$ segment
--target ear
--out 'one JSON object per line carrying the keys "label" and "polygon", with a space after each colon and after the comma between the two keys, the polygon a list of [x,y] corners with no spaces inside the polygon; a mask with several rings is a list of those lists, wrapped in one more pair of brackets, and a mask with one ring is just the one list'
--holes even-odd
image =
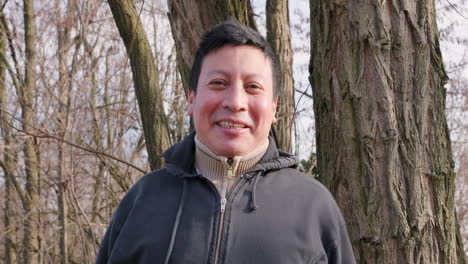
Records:
{"label": "ear", "polygon": [[276,121],[276,109],[278,100],[278,96],[273,99],[272,110],[273,116],[272,120],[272,124],[276,123],[277,119]]}
{"label": "ear", "polygon": [[186,114],[189,116],[192,116],[193,112],[194,105],[195,99],[195,94],[190,88],[188,91],[188,103],[189,103]]}

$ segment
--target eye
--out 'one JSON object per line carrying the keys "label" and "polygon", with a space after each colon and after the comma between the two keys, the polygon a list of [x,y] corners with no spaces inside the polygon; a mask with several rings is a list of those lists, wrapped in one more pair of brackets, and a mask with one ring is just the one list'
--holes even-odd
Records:
{"label": "eye", "polygon": [[223,89],[227,86],[227,82],[224,80],[220,79],[217,79],[210,81],[208,85],[209,88],[214,89]]}
{"label": "eye", "polygon": [[263,87],[259,84],[254,82],[252,83],[248,83],[246,86],[246,90],[251,93],[258,93],[262,91],[263,89]]}

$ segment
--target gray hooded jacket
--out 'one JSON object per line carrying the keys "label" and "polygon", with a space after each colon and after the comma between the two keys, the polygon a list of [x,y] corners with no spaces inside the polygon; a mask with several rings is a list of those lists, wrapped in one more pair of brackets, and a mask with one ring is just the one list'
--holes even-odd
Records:
{"label": "gray hooded jacket", "polygon": [[125,196],[115,213],[102,242],[96,263],[229,263],[237,264],[244,263],[293,264],[304,263],[355,263],[353,253],[342,216],[334,200],[328,191],[317,181],[297,170],[297,159],[289,154],[278,151],[272,140],[265,154],[256,166],[240,178],[228,195],[225,211],[221,213],[220,197],[215,187],[209,180],[198,174],[194,168],[194,155],[195,151],[194,132],[181,142],[173,146],[165,152],[166,167],[146,175],[135,184]]}

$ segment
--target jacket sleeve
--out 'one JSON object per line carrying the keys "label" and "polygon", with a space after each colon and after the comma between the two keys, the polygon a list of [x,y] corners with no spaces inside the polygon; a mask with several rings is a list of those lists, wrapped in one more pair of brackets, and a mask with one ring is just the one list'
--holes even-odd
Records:
{"label": "jacket sleeve", "polygon": [[117,231],[115,219],[113,219],[113,220],[107,229],[104,237],[101,243],[100,248],[97,255],[96,264],[104,264],[108,263],[110,257],[113,250],[116,239],[118,236],[119,232]]}
{"label": "jacket sleeve", "polygon": [[329,244],[326,248],[326,252],[328,261],[327,263],[334,264],[352,264],[356,263],[353,251],[348,235],[344,226],[342,226],[342,229],[339,235],[341,235],[334,242]]}
{"label": "jacket sleeve", "polygon": [[116,249],[115,246],[116,242],[125,223],[127,217],[135,202],[135,196],[137,196],[135,184],[125,195],[117,208],[114,213],[111,222],[108,227],[105,234],[100,246],[96,260],[96,264],[104,264],[109,263],[109,259],[115,259],[116,256],[112,256],[118,252],[118,246]]}
{"label": "jacket sleeve", "polygon": [[328,261],[325,263],[336,264],[356,264],[355,258],[344,220],[342,215],[337,205],[334,203],[336,212],[335,219],[335,228],[334,237],[326,246],[325,244],[325,249]]}
{"label": "jacket sleeve", "polygon": [[319,209],[317,212],[319,219],[319,226],[321,237],[322,247],[324,251],[320,257],[312,262],[315,264],[355,264],[356,262],[352,246],[348,234],[345,222],[339,207],[332,195],[322,184],[321,186],[323,191],[322,195],[316,196],[316,200],[319,201]]}

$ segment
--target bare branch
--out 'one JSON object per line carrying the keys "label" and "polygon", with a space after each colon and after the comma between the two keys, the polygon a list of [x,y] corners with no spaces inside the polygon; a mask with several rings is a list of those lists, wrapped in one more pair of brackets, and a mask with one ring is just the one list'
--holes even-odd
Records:
{"label": "bare branch", "polygon": [[468,20],[468,17],[467,17],[460,12],[455,5],[448,0],[445,1],[453,8],[453,10],[457,13],[463,18],[467,20]]}
{"label": "bare branch", "polygon": [[312,95],[307,93],[306,91],[302,91],[298,89],[295,89],[296,91],[305,96],[311,99],[313,99],[313,96]]}
{"label": "bare branch", "polygon": [[1,110],[1,111],[9,115],[14,119],[21,122],[25,125],[30,127],[39,132],[41,134],[35,134],[16,127],[12,124],[5,120],[4,119],[5,123],[15,130],[22,133],[38,138],[44,138],[53,139],[62,142],[79,149],[95,154],[104,156],[117,161],[135,169],[145,174],[148,173],[144,170],[124,160],[106,153],[102,151],[99,151],[81,146],[72,142],[50,134],[21,120],[15,117],[8,112]]}

